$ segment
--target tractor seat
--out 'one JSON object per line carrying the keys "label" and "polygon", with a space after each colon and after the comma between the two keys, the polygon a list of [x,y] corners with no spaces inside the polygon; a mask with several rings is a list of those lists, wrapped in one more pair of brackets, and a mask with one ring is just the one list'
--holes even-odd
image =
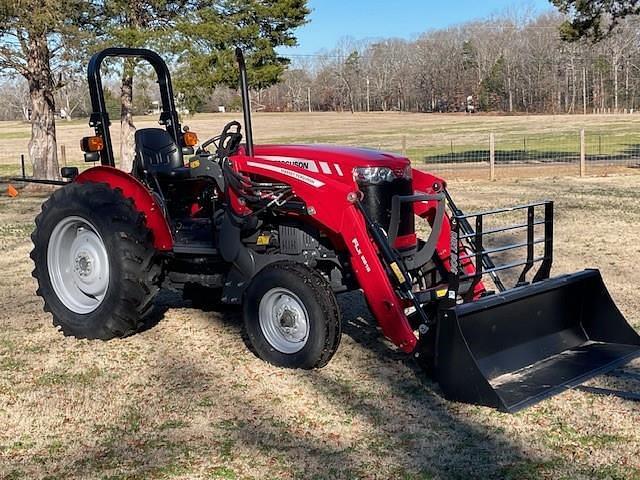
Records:
{"label": "tractor seat", "polygon": [[174,140],[168,132],[159,128],[144,128],[136,131],[135,136],[136,157],[144,170],[163,179],[180,179],[189,178],[190,174],[190,168],[184,166],[182,151],[176,144]]}

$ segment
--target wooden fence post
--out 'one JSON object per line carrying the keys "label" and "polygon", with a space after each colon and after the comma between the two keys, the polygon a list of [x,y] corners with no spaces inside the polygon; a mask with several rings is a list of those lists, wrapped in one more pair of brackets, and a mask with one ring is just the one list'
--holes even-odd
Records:
{"label": "wooden fence post", "polygon": [[586,175],[586,151],[585,132],[584,128],[580,130],[580,176],[583,177]]}
{"label": "wooden fence post", "polygon": [[489,139],[490,147],[489,153],[490,157],[489,159],[490,163],[490,180],[495,182],[495,137],[493,131],[492,133],[491,131]]}
{"label": "wooden fence post", "polygon": [[66,154],[66,147],[64,144],[60,146],[60,148],[61,158],[63,166],[67,167]]}

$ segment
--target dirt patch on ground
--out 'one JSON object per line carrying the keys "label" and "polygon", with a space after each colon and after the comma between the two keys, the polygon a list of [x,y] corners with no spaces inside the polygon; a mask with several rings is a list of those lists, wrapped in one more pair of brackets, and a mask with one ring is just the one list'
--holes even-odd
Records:
{"label": "dirt patch on ground", "polygon": [[[78,341],[58,334],[34,293],[29,235],[43,196],[32,195],[0,199],[0,400],[0,478],[185,478],[391,478],[414,479],[441,478],[640,478],[640,405],[572,390],[516,415],[505,415],[489,409],[447,402],[440,397],[438,388],[380,336],[359,294],[341,296],[345,334],[338,352],[326,369],[310,372],[288,371],[270,367],[253,356],[242,343],[238,312],[230,311],[220,314],[195,310],[174,295],[164,291],[158,300],[156,323],[137,336],[109,342]],[[555,274],[574,271],[588,266],[600,268],[614,298],[633,326],[640,327],[639,269],[640,176],[583,179],[555,178],[495,183],[461,182],[449,186],[461,209],[476,210],[544,198],[556,199]]]}

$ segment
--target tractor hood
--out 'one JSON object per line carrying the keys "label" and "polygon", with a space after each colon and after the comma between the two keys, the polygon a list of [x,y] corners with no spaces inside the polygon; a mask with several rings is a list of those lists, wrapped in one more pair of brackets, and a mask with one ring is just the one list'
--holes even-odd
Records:
{"label": "tractor hood", "polygon": [[344,174],[350,178],[352,169],[356,167],[385,166],[394,169],[400,169],[405,167],[410,163],[407,158],[394,154],[372,149],[329,145],[315,144],[311,145],[255,145],[255,156],[269,160],[292,164],[308,170],[329,173],[334,170],[340,175]]}

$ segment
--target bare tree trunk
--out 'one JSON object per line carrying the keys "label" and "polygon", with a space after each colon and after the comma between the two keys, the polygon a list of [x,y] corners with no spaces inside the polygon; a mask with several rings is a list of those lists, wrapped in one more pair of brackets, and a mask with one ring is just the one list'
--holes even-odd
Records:
{"label": "bare tree trunk", "polygon": [[616,58],[613,65],[614,71],[614,113],[618,113],[618,62],[617,58]]}
{"label": "bare tree trunk", "polygon": [[511,77],[509,72],[508,77],[508,96],[509,108],[509,112],[513,112],[513,94],[511,82]]}
{"label": "bare tree trunk", "polygon": [[134,139],[136,128],[133,122],[133,77],[135,66],[134,60],[126,59],[123,72],[121,91],[121,113],[120,117],[121,129],[120,160],[120,169],[127,172],[131,172],[135,153],[135,141]]}
{"label": "bare tree trunk", "polygon": [[629,61],[627,60],[625,68],[625,106],[628,110],[630,108],[629,101]]}
{"label": "bare tree trunk", "polygon": [[604,111],[605,105],[605,97],[604,86],[603,75],[601,71],[600,74],[600,91],[601,107]]}
{"label": "bare tree trunk", "polygon": [[583,90],[582,88],[583,106],[583,114],[586,115],[587,111],[587,97],[586,76],[586,69],[583,65],[582,72],[582,84]]}
{"label": "bare tree trunk", "polygon": [[31,105],[31,122],[32,132],[28,147],[33,170],[34,178],[58,179],[59,175],[59,168],[58,164],[55,122],[55,102],[53,93],[54,87],[49,61],[50,55],[46,36],[33,34],[29,38],[27,64],[27,68],[29,72],[29,94]]}
{"label": "bare tree trunk", "polygon": [[570,112],[573,113],[575,112],[577,85],[575,62],[572,55],[571,62],[571,75],[572,75],[571,79],[572,83],[571,95]]}

